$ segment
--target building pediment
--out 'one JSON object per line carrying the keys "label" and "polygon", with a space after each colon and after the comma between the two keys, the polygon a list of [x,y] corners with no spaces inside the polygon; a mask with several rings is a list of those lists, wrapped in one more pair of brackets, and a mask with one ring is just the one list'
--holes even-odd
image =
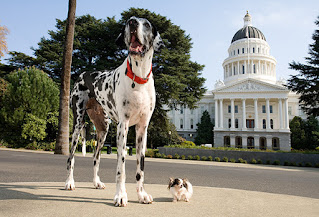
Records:
{"label": "building pediment", "polygon": [[213,90],[213,93],[227,93],[231,92],[235,93],[244,92],[286,92],[290,91],[286,88],[280,85],[272,84],[249,78],[244,80],[236,82],[230,85],[224,86]]}

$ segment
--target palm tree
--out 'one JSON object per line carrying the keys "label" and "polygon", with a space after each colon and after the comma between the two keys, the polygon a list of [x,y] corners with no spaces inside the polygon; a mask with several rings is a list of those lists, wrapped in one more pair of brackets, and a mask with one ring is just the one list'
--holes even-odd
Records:
{"label": "palm tree", "polygon": [[69,0],[69,4],[68,15],[66,30],[66,37],[64,51],[62,70],[61,84],[60,95],[59,120],[59,125],[56,145],[55,150],[55,154],[59,154],[68,155],[69,153],[69,107],[70,89],[70,85],[71,69],[73,46],[74,34],[75,18],[76,4],[76,0]]}

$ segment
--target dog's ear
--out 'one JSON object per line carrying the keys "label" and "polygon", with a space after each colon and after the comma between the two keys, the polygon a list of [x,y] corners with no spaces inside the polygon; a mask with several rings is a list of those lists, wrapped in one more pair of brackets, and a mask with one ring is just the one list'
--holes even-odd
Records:
{"label": "dog's ear", "polygon": [[169,183],[168,188],[169,190],[172,185],[174,181],[174,179],[173,178],[169,178]]}
{"label": "dog's ear", "polygon": [[153,47],[155,51],[159,51],[161,48],[165,47],[165,46],[161,37],[159,33],[157,32],[154,34],[155,36],[153,43]]}
{"label": "dog's ear", "polygon": [[183,180],[183,185],[188,191],[188,180],[189,179],[185,178]]}
{"label": "dog's ear", "polygon": [[116,39],[116,41],[115,41],[117,46],[121,47],[125,46],[124,38],[125,32],[125,27],[124,25],[121,32]]}

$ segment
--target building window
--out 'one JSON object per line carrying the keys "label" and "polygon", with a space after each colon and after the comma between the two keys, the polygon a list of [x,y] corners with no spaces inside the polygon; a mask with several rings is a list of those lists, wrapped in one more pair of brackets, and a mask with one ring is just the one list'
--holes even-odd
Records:
{"label": "building window", "polygon": [[236,74],[236,69],[237,68],[233,67],[234,75]]}
{"label": "building window", "polygon": [[193,115],[194,111],[192,108],[190,111],[191,115]]}
{"label": "building window", "polygon": [[235,56],[235,49],[233,53],[234,53]]}
{"label": "building window", "polygon": [[272,149],[275,150],[280,150],[279,138],[275,137],[276,138],[272,138]]}
{"label": "building window", "polygon": [[245,67],[246,66],[242,65],[242,74],[245,74]]}
{"label": "building window", "polygon": [[273,113],[273,107],[274,106],[270,105],[270,113]]}
{"label": "building window", "polygon": [[266,106],[264,105],[262,105],[262,113],[266,113]]}
{"label": "building window", "polygon": [[183,129],[183,119],[180,119],[180,129]]}
{"label": "building window", "polygon": [[224,147],[230,147],[230,137],[228,136],[224,136]]}
{"label": "building window", "polygon": [[239,50],[238,48],[238,55],[240,51]]}
{"label": "building window", "polygon": [[267,141],[265,137],[260,137],[260,145],[259,143],[260,147],[261,150],[266,150],[267,148]]}
{"label": "building window", "polygon": [[191,127],[190,125],[191,129],[193,129],[194,125],[193,124],[193,119],[191,119],[190,121]]}
{"label": "building window", "polygon": [[183,114],[184,113],[184,109],[182,105],[180,108],[180,114]]}
{"label": "building window", "polygon": [[239,123],[238,119],[235,119],[235,128],[239,128],[239,124],[237,123]]}
{"label": "building window", "polygon": [[270,124],[272,130],[273,128],[273,119],[270,119]]}
{"label": "building window", "polygon": [[242,137],[238,136],[235,138],[235,148],[242,148]]}
{"label": "building window", "polygon": [[257,65],[253,64],[253,72],[256,73],[256,66]]}
{"label": "building window", "polygon": [[244,53],[244,48],[242,48],[242,52],[244,55],[245,51]]}
{"label": "building window", "polygon": [[260,53],[260,48],[258,46],[258,53]]}
{"label": "building window", "polygon": [[235,113],[238,113],[238,105],[235,105]]}
{"label": "building window", "polygon": [[229,105],[228,108],[228,113],[231,113],[231,105]]}
{"label": "building window", "polygon": [[263,119],[263,129],[266,129],[266,119]]}
{"label": "building window", "polygon": [[231,128],[231,119],[228,119],[228,128]]}
{"label": "building window", "polygon": [[254,149],[254,138],[252,137],[248,137],[247,140],[247,148],[250,149]]}
{"label": "building window", "polygon": [[292,107],[290,106],[288,106],[288,114],[291,115],[292,115]]}

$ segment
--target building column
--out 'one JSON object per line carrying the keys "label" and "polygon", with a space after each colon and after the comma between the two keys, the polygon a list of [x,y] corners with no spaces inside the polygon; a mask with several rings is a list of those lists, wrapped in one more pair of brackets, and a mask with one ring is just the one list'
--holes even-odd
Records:
{"label": "building column", "polygon": [[246,125],[246,104],[245,103],[246,99],[242,99],[242,112],[243,110],[242,119],[242,130],[247,130]]}
{"label": "building column", "polygon": [[215,99],[215,129],[219,128],[218,123],[218,118],[219,114],[218,109],[218,99]]}
{"label": "building column", "polygon": [[235,111],[234,104],[234,99],[231,99],[231,129],[234,129],[235,127],[235,119],[234,115]]}
{"label": "building column", "polygon": [[250,66],[251,72],[249,73],[253,74],[254,73],[253,70],[253,60],[251,60],[251,65]]}
{"label": "building column", "polygon": [[259,135],[255,135],[254,138],[255,149],[259,149],[260,147],[259,148],[260,144],[259,146],[260,139],[260,136]]}
{"label": "building column", "polygon": [[261,74],[261,64],[259,59],[258,64],[258,73]]}
{"label": "building column", "polygon": [[231,68],[231,76],[235,75],[234,74],[234,70],[233,63],[231,65],[232,70]]}
{"label": "building column", "polygon": [[267,116],[266,125],[266,129],[271,129],[270,124],[270,113],[269,102],[269,98],[266,98],[266,112]]}
{"label": "building column", "polygon": [[285,98],[284,101],[284,106],[285,120],[285,129],[289,129],[289,122],[288,107],[288,98]]}
{"label": "building column", "polygon": [[279,117],[279,127],[280,125],[279,129],[283,129],[283,120],[282,105],[282,99],[280,99],[282,98],[278,99],[279,115],[278,113]]}
{"label": "building column", "polygon": [[244,135],[243,133],[242,138],[242,145],[243,149],[247,149],[247,135]]}
{"label": "building column", "polygon": [[[246,59],[244,62],[244,71],[246,75],[247,73],[247,68]],[[243,72],[243,74],[244,74],[244,73]]]}
{"label": "building column", "polygon": [[255,115],[254,126],[255,124],[254,128],[256,131],[259,127],[258,120],[258,100],[256,97],[254,100],[254,105]]}
{"label": "building column", "polygon": [[239,76],[240,72],[240,65],[238,60],[237,65],[237,69],[238,67],[237,73]]}
{"label": "building column", "polygon": [[220,108],[219,111],[220,109],[219,114],[220,114],[219,118],[220,124],[219,123],[219,128],[224,128],[223,123],[223,99],[218,100],[220,101],[219,104]]}

